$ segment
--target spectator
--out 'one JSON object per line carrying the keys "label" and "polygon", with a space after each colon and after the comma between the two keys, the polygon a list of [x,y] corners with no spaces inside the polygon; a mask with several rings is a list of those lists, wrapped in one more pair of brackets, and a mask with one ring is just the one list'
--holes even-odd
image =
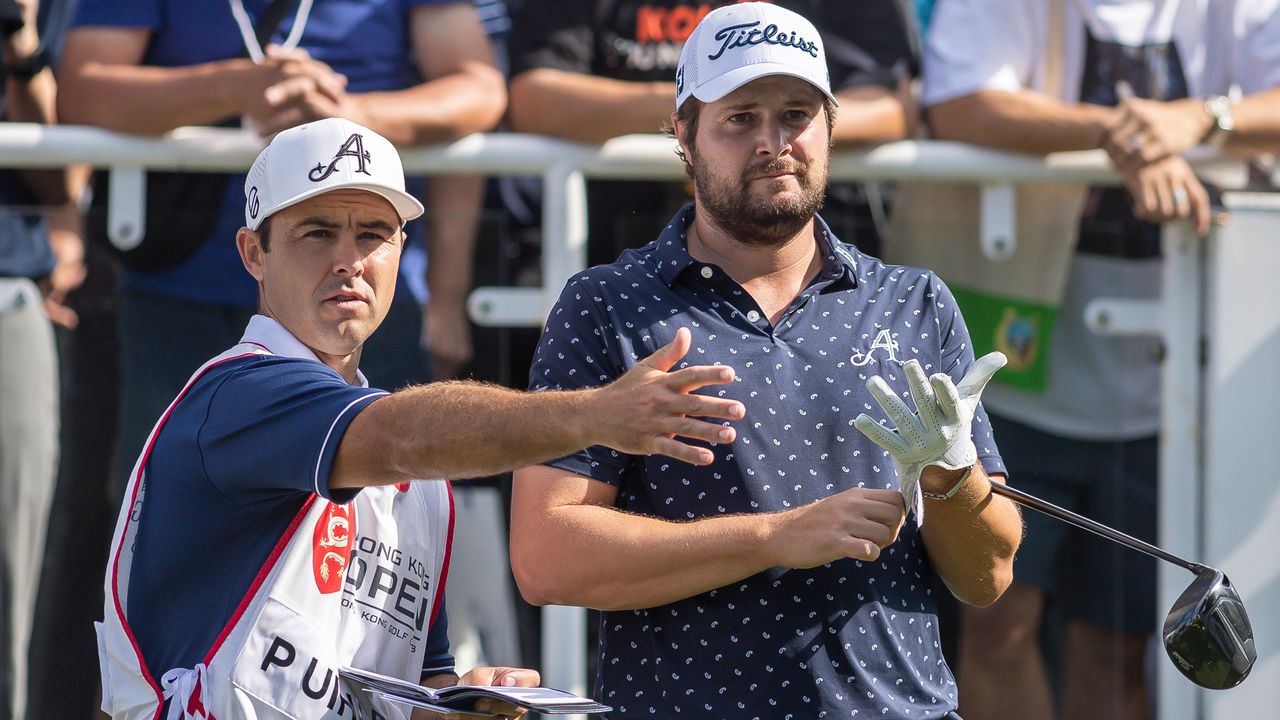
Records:
{"label": "spectator", "polygon": [[[51,323],[73,328],[79,319],[64,300],[85,279],[79,214],[71,199],[78,195],[78,186],[68,171],[0,171],[0,398],[0,504],[8,514],[0,540],[4,556],[0,564],[0,586],[3,590],[0,615],[0,719],[23,718],[27,714],[28,657],[49,516],[59,461],[59,368]],[[42,37],[36,18],[41,15],[39,0],[0,0],[3,87],[0,91],[0,121],[49,124],[54,122],[55,82],[49,67],[49,41]]]}
{"label": "spectator", "polygon": [[[868,717],[955,718],[955,687],[941,652],[932,579],[938,572],[962,601],[990,604],[1006,587],[1021,528],[1016,507],[991,493],[985,474],[1004,472],[982,412],[955,432],[956,444],[972,451],[967,460],[915,473],[927,494],[927,523],[904,522],[903,496],[916,498],[908,473],[894,474],[895,460],[851,428],[875,396],[896,400],[923,364],[942,385],[964,377],[979,389],[996,366],[973,360],[964,324],[947,289],[928,271],[886,265],[839,241],[816,213],[825,189],[835,108],[819,33],[802,16],[767,3],[742,3],[709,12],[682,50],[673,128],[695,184],[695,203],[682,207],[656,241],[571,279],[550,315],[529,380],[533,388],[573,388],[609,382],[692,325],[692,356],[704,361],[733,363],[736,381],[714,395],[741,399],[748,411],[735,440],[705,449],[714,462],[701,467],[597,447],[516,473],[511,552],[521,590],[534,601],[602,608],[597,696],[621,717]],[[875,374],[894,384],[892,390],[866,390],[864,382]],[[697,416],[705,394],[690,394],[690,416]]]}
{"label": "spectator", "polygon": [[[923,103],[935,137],[1028,153],[1105,148],[1125,182],[1125,189],[1094,188],[1087,199],[1056,325],[1040,329],[1039,347],[1048,353],[1047,383],[1037,391],[993,385],[985,396],[1010,474],[1019,486],[1151,541],[1156,535],[1158,352],[1154,339],[1095,335],[1084,325],[1084,305],[1097,297],[1157,298],[1160,286],[1159,223],[1187,218],[1201,235],[1210,228],[1210,197],[1180,153],[1199,142],[1244,152],[1280,147],[1280,18],[1275,0],[1243,0],[1229,3],[1090,0],[941,0],[936,7],[926,54]],[[991,609],[964,609],[959,668],[965,718],[1054,717],[1049,680],[1038,641],[1046,604],[1058,598],[1065,616],[1060,713],[1063,717],[1139,719],[1151,714],[1142,657],[1156,621],[1154,561],[1032,514],[1012,589]],[[1064,55],[1049,56],[1053,46],[1065,48]],[[993,340],[978,336],[979,349]]]}
{"label": "spectator", "polygon": [[[183,0],[82,0],[75,28],[70,32],[61,68],[65,91],[59,101],[64,121],[138,133],[160,133],[182,125],[212,124],[243,117],[265,137],[307,120],[335,115],[359,120],[399,144],[435,143],[494,126],[504,106],[504,90],[472,3],[443,0],[379,0],[358,6],[333,0],[297,4],[282,0]],[[152,187],[149,226],[172,234],[149,246],[187,249],[187,255],[124,270],[120,323],[122,358],[122,423],[118,447],[117,480],[122,479],[151,422],[202,359],[235,341],[256,300],[254,288],[241,271],[231,239],[240,221],[242,177],[230,177],[211,190],[207,223],[192,220],[200,205],[178,196],[169,222],[157,221],[162,188]],[[412,303],[398,302],[381,334],[390,347],[372,346],[367,356],[378,383],[392,387],[425,379],[427,369],[418,345],[422,316]],[[448,221],[479,203],[479,185],[432,181],[426,194],[429,206],[450,209],[431,230],[433,244],[472,243]],[[431,273],[449,276],[449,253],[440,252]],[[174,233],[174,218],[192,231]]]}
{"label": "spectator", "polygon": [[[595,144],[623,134],[656,132],[667,120],[676,95],[673,74],[684,42],[700,19],[719,3],[680,0],[568,0],[555,3],[526,2],[515,12],[511,43],[512,80],[510,117],[513,130],[556,136]],[[842,107],[832,138],[842,146],[899,140],[909,136],[910,102],[905,99],[908,76],[916,65],[909,15],[898,0],[866,0],[855,3],[835,3],[816,0],[785,0],[777,4],[809,17],[829,41],[828,53],[832,83]],[[612,261],[621,250],[648,243],[689,195],[682,184],[591,181],[588,185],[588,256],[590,265]],[[856,191],[837,184],[828,199],[826,216],[835,223],[835,229],[864,247],[873,247],[876,235],[868,231],[870,211]]]}

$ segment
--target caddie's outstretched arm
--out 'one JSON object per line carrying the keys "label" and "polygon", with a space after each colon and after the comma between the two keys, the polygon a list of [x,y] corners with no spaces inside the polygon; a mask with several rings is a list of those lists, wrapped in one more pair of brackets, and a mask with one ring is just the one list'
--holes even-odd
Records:
{"label": "caddie's outstretched arm", "polygon": [[420,478],[464,478],[491,475],[561,457],[588,446],[603,445],[631,454],[661,454],[695,464],[708,464],[714,459],[710,450],[680,442],[677,437],[722,443],[732,442],[735,434],[731,427],[695,418],[742,419],[745,410],[740,402],[690,393],[700,387],[731,382],[735,372],[728,366],[697,366],[671,371],[689,349],[690,331],[682,328],[675,338],[608,386],[583,390],[528,393],[477,382],[442,382],[408,388],[371,402],[350,424],[339,446],[329,482],[331,488],[348,488],[397,483]]}

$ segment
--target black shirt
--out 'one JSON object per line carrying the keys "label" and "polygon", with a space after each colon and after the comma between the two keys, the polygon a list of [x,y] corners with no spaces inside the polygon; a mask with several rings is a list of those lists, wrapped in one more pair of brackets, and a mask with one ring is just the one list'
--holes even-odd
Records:
{"label": "black shirt", "polygon": [[[634,82],[673,81],[683,44],[703,15],[725,2],[695,3],[670,0],[565,0],[553,3],[527,3],[516,13],[510,44],[512,77],[531,69],[548,68]],[[860,0],[856,2],[823,2],[819,0],[786,0],[776,3],[811,20],[824,38],[833,91],[870,84],[893,89],[903,73],[914,73],[919,63],[913,23],[900,0]],[[663,228],[674,211],[692,198],[685,184],[625,181],[593,181],[588,184],[589,230],[589,265],[612,261],[622,249],[646,244]],[[834,231],[866,249],[873,237],[862,197],[848,186],[835,185],[830,189],[824,214]]]}

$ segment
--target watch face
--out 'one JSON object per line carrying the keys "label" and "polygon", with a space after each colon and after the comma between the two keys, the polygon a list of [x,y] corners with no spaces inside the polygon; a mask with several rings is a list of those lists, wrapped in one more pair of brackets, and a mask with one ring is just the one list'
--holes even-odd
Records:
{"label": "watch face", "polygon": [[1231,101],[1227,98],[1219,95],[1209,98],[1205,103],[1207,111],[1213,116],[1217,132],[1230,132],[1234,126]]}

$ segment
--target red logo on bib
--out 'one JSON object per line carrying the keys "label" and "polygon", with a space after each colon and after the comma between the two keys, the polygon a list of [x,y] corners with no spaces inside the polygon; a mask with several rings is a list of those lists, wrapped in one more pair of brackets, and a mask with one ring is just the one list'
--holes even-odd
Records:
{"label": "red logo on bib", "polygon": [[355,530],[355,515],[348,506],[329,503],[327,507],[320,517],[315,527],[313,537],[313,572],[317,587],[321,594],[329,594],[339,591],[350,558]]}

